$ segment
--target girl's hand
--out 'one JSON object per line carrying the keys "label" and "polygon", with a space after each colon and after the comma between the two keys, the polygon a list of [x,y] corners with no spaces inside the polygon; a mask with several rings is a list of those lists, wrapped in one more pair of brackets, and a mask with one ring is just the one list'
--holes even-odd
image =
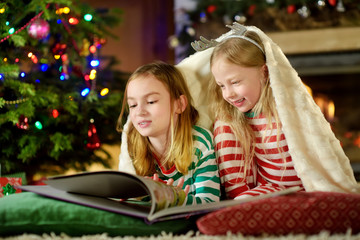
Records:
{"label": "girl's hand", "polygon": [[145,178],[155,180],[153,181],[161,182],[166,184],[168,182],[166,182],[162,180],[157,176],[159,175],[155,173],[153,176],[154,177],[145,176]]}
{"label": "girl's hand", "polygon": [[155,173],[152,178],[153,180],[159,182],[166,183],[166,182],[160,179],[158,175],[158,174]]}
{"label": "girl's hand", "polygon": [[[182,177],[179,181],[178,185],[176,186],[181,189],[183,188],[184,180]],[[190,187],[188,184],[183,190],[185,193],[187,195],[189,191]],[[166,184],[168,185],[172,185],[174,181],[173,179],[169,179]]]}
{"label": "girl's hand", "polygon": [[[152,178],[155,181],[166,183],[168,185],[173,185],[174,180],[172,179],[170,179],[166,182],[160,179],[158,175],[158,174],[155,173]],[[185,179],[181,178],[178,183],[177,187],[181,189],[183,188],[184,180]],[[183,190],[185,193],[187,195],[190,189],[190,187],[188,184]],[[151,177],[146,177],[149,178]]]}

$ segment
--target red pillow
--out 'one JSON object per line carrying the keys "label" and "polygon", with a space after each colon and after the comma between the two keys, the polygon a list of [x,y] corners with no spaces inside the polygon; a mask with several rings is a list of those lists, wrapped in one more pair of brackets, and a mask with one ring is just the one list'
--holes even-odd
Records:
{"label": "red pillow", "polygon": [[197,220],[197,226],[202,233],[209,235],[224,235],[229,231],[232,233],[240,233],[244,235],[254,235],[269,234],[274,235],[301,234],[317,234],[323,230],[326,230],[332,233],[345,233],[350,227],[353,234],[360,232],[360,194],[351,194],[328,192],[299,192],[290,195],[274,197],[268,199],[258,200],[222,209],[208,214],[202,217]]}

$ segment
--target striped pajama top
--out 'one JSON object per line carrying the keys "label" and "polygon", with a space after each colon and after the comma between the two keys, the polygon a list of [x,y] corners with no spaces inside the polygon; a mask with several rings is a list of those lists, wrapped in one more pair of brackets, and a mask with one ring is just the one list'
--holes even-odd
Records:
{"label": "striped pajama top", "polygon": [[220,197],[220,182],[217,163],[214,150],[213,137],[211,132],[198,126],[194,126],[192,131],[194,140],[194,153],[192,158],[192,162],[188,168],[188,172],[185,176],[176,169],[175,165],[168,170],[164,169],[157,158],[155,166],[160,179],[167,182],[171,177],[174,181],[173,185],[176,186],[178,183],[180,178],[184,178],[184,182],[183,189],[186,185],[190,185],[190,189],[185,201],[186,205],[201,204],[203,203],[219,201]]}
{"label": "striped pajama top", "polygon": [[249,123],[255,134],[256,139],[255,150],[255,154],[253,158],[252,164],[245,173],[240,171],[241,168],[244,164],[242,157],[243,152],[239,142],[235,140],[235,136],[229,125],[219,120],[215,122],[214,129],[215,150],[219,168],[219,172],[221,183],[225,190],[227,198],[236,199],[277,191],[294,186],[299,186],[303,188],[301,180],[297,175],[293,165],[292,159],[288,151],[288,147],[284,133],[280,129],[279,138],[279,143],[277,142],[278,134],[274,119],[272,120],[273,130],[266,129],[267,119],[261,114],[257,117],[247,117]]}

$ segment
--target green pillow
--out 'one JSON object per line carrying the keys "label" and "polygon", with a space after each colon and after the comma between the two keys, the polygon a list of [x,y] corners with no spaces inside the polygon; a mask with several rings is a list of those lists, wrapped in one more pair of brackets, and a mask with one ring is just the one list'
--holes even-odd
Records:
{"label": "green pillow", "polygon": [[23,193],[13,194],[0,198],[0,236],[19,235],[25,233],[41,234],[46,233],[53,233],[57,234],[64,233],[70,236],[92,235],[106,233],[110,236],[123,236],[127,235],[136,236],[144,236],[157,235],[162,232],[178,234],[187,232],[196,228],[196,219],[182,219],[172,220],[154,223],[150,225],[146,224],[143,219],[128,216],[70,203],[48,198],[29,192],[21,192]]}

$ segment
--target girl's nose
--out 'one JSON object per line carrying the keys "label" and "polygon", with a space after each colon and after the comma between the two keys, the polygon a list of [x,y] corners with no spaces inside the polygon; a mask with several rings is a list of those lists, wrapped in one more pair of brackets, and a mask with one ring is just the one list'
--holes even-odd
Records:
{"label": "girl's nose", "polygon": [[144,106],[140,104],[139,103],[137,110],[137,115],[141,116],[146,114],[146,110]]}
{"label": "girl's nose", "polygon": [[223,94],[224,98],[232,98],[235,94],[232,88],[229,87],[227,88],[223,91]]}

